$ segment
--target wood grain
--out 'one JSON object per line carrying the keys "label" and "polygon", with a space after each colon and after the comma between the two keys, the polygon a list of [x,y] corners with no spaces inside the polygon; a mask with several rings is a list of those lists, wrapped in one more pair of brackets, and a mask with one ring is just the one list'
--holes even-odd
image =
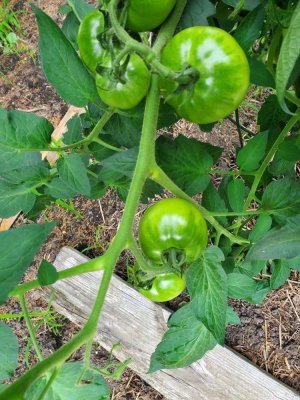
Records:
{"label": "wood grain", "polygon": [[[147,374],[150,357],[165,331],[170,312],[165,308],[146,299],[133,288],[114,275],[108,292],[95,339],[105,348],[109,350],[117,342],[121,342],[121,349],[117,350],[115,356],[122,361],[130,357],[132,358],[131,368],[137,372],[142,378],[170,400],[295,400],[300,398],[296,393],[233,351],[225,347],[218,346],[211,350],[200,360],[189,367],[173,370],[164,370],[151,374]],[[58,311],[81,327],[86,321],[91,309],[102,276],[101,272],[84,274],[67,280],[58,282],[53,286],[58,290],[54,303]],[[62,270],[84,262],[89,259],[71,248],[62,248],[56,259],[55,264],[58,270]]]}

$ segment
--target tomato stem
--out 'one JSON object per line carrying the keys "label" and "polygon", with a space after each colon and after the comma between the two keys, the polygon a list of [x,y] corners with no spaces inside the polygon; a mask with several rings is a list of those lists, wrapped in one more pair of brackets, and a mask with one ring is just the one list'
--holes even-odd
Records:
{"label": "tomato stem", "polygon": [[234,235],[226,229],[212,216],[210,212],[200,205],[189,196],[173,182],[161,168],[157,164],[152,170],[150,177],[151,179],[167,189],[172,193],[178,197],[182,198],[193,203],[197,205],[204,217],[214,228],[235,243],[242,244],[248,243],[248,240]]}
{"label": "tomato stem", "polygon": [[300,120],[300,110],[298,110],[296,114],[292,117],[290,119],[273,144],[259,168],[256,172],[254,180],[251,188],[247,198],[244,204],[243,211],[247,210],[254,197],[262,177],[267,167],[274,156],[279,146],[295,124]]}

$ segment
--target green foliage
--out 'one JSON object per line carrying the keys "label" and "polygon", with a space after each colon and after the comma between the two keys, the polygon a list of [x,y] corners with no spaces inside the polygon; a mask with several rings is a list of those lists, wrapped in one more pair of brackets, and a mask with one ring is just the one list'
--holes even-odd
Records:
{"label": "green foliage", "polygon": [[38,279],[39,283],[43,286],[54,284],[57,281],[58,277],[58,273],[53,265],[47,261],[43,259],[39,267],[38,272]]}
{"label": "green foliage", "polygon": [[157,141],[157,159],[158,163],[162,168],[174,181],[181,188],[189,195],[194,195],[205,190],[209,184],[210,180],[209,173],[213,165],[217,160],[222,152],[222,149],[211,145],[207,143],[202,143],[194,139],[189,139],[183,136],[179,136],[174,140],[161,136]]}
{"label": "green foliage", "polygon": [[[47,400],[69,400],[71,398],[75,400],[79,400],[83,398],[87,398],[91,400],[108,400],[110,396],[110,391],[107,384],[100,374],[98,374],[91,370],[85,371],[82,376],[83,366],[80,362],[73,362],[71,363],[66,363],[61,367],[44,399]],[[39,399],[49,380],[54,372],[49,372],[48,374],[39,379],[30,386],[25,395],[25,400],[37,400]]]}
{"label": "green foliage", "polygon": [[0,232],[0,250],[1,254],[0,277],[0,304],[3,304],[9,293],[19,282],[32,261],[34,256],[51,231],[55,225],[55,223],[48,223],[46,224],[41,224],[27,225],[7,231]]}
{"label": "green foliage", "polygon": [[168,322],[168,329],[164,335],[160,343],[151,357],[149,372],[154,372],[160,369],[181,368],[191,364],[203,356],[206,352],[214,347],[217,343],[213,336],[201,321],[195,317],[194,312],[193,314],[191,303],[189,303],[174,313]]}
{"label": "green foliage", "polygon": [[[0,219],[22,212],[34,221],[45,208],[54,202],[82,217],[74,207],[72,198],[78,195],[97,200],[112,188],[126,204],[116,235],[102,256],[79,266],[65,270],[63,278],[105,268],[110,276],[122,250],[129,250],[143,270],[140,276],[134,276],[133,281],[154,279],[158,268],[146,258],[133,235],[134,218],[140,201],[147,203],[165,189],[175,196],[196,203],[207,222],[210,245],[198,259],[189,265],[181,251],[182,260],[173,257],[167,266],[171,272],[184,274],[191,301],[175,312],[168,322],[168,329],[151,358],[150,372],[190,365],[218,343],[223,344],[226,324],[240,324],[239,317],[228,304],[228,296],[259,305],[269,292],[285,283],[292,269],[300,269],[300,187],[296,166],[300,159],[299,40],[299,2],[250,1],[246,0],[189,1],[184,9],[179,1],[165,28],[152,34],[155,52],[143,32],[139,35],[124,33],[125,17],[122,8],[115,9],[114,2],[103,1],[106,27],[96,41],[111,62],[99,60],[96,73],[105,72],[115,87],[125,82],[130,53],[140,54],[151,75],[151,84],[146,97],[135,107],[129,110],[111,109],[97,96],[94,75],[87,70],[78,53],[77,35],[81,21],[94,7],[83,0],[69,0],[59,11],[66,16],[61,30],[52,19],[37,7],[32,6],[38,22],[41,64],[48,80],[64,101],[79,107],[85,107],[80,115],[75,115],[67,124],[67,131],[57,143],[51,137],[53,126],[46,119],[32,113],[0,109]],[[252,132],[240,124],[237,110],[235,122],[246,133],[244,147],[236,149],[235,169],[223,169],[222,148],[185,135],[185,124],[179,125],[184,134],[172,138],[172,126],[179,118],[176,111],[160,98],[158,80],[174,82],[172,96],[184,93],[191,99],[197,77],[195,70],[181,64],[175,71],[160,63],[160,51],[171,38],[170,32],[201,24],[219,27],[230,32],[244,49],[249,62],[251,83],[256,86],[248,95],[269,93],[263,103],[253,108],[257,113],[257,125]],[[87,325],[70,343],[43,361],[45,369],[33,368],[26,372],[26,383],[0,384],[0,400],[17,400],[20,390],[26,391],[26,399],[66,400],[70,398],[109,399],[109,390],[102,377],[119,377],[129,360],[117,366],[110,363],[100,370],[88,364],[89,348],[109,283],[106,279]],[[63,277],[50,262],[43,260],[37,274],[37,280],[17,286],[36,253],[53,228],[55,223],[43,224],[29,224],[0,234],[0,304],[13,295],[22,300],[27,289],[52,284]],[[16,340],[7,326],[1,323],[0,380],[11,377],[16,366],[17,350]],[[44,321],[57,330],[59,324],[48,309],[47,316],[28,326],[30,334],[25,354],[28,366],[30,346],[38,347],[34,336]],[[76,349],[87,344],[85,368],[79,363],[64,363]],[[3,21],[9,35],[18,27],[10,12]],[[41,151],[57,151],[57,160],[52,164],[41,158]],[[217,121],[200,127],[208,137]],[[213,112],[220,105],[217,101],[212,107]],[[26,317],[26,306],[22,302],[23,313]],[[0,43],[2,21],[0,8]],[[199,104],[195,111],[204,112]],[[206,77],[200,72],[200,81]],[[111,367],[117,367],[111,375]],[[211,62],[209,54],[206,63]]]}
{"label": "green foliage", "polygon": [[0,323],[0,335],[1,339],[0,358],[0,384],[4,379],[11,378],[13,375],[18,363],[18,343],[17,339],[12,330],[9,326],[1,322]]}
{"label": "green foliage", "polygon": [[[41,60],[44,72],[48,80],[64,100],[76,106],[81,107],[87,105],[89,101],[93,101],[96,97],[96,92],[95,83],[85,68],[82,62],[71,44],[60,29],[49,16],[35,6],[32,6],[37,18],[39,29],[39,47]],[[49,35],[51,38],[52,45],[49,47]]]}
{"label": "green foliage", "polygon": [[194,316],[202,322],[205,326],[214,336],[219,343],[223,344],[224,340],[226,323],[227,297],[227,278],[221,264],[224,259],[224,256],[220,249],[212,246],[206,249],[202,257],[190,266],[186,275],[188,291],[191,297],[191,308]]}

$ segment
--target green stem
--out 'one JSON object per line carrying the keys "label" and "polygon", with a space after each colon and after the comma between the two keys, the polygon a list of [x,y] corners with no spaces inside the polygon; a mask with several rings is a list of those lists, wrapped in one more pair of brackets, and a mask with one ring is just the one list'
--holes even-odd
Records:
{"label": "green stem", "polygon": [[242,176],[252,176],[256,174],[251,172],[246,172],[239,170],[224,170],[212,169],[207,172],[210,174],[225,175]]}
{"label": "green stem", "polygon": [[19,295],[21,296],[18,296],[20,303],[24,316],[25,320],[30,336],[31,340],[37,355],[37,356],[40,362],[41,361],[43,360],[43,356],[39,347],[35,334],[34,329],[31,323],[31,322],[27,308],[25,299],[24,295]]}
{"label": "green stem", "polygon": [[123,150],[119,148],[114,146],[107,143],[101,139],[100,138],[96,138],[92,140],[94,141],[92,142],[95,142],[101,145],[106,148],[107,148],[116,152],[122,152]]}
{"label": "green stem", "polygon": [[172,193],[177,196],[184,199],[197,205],[203,215],[204,218],[219,232],[230,239],[234,243],[240,244],[249,243],[246,239],[236,236],[232,234],[221,225],[210,213],[210,212],[196,202],[174,183],[157,164],[153,169],[150,178],[161,185],[167,189]]}
{"label": "green stem", "polygon": [[299,99],[289,91],[286,91],[285,94],[285,96],[287,99],[298,107],[300,107],[300,99]]}
{"label": "green stem", "polygon": [[111,23],[118,38],[118,39],[124,43],[126,47],[124,51],[125,53],[134,52],[143,55],[145,59],[151,66],[152,70],[156,72],[165,79],[170,79],[182,84],[187,84],[191,82],[191,80],[195,79],[195,69],[191,68],[189,73],[182,74],[175,72],[161,64],[157,56],[160,52],[163,46],[169,41],[173,34],[185,6],[187,0],[178,0],[177,4],[172,14],[165,27],[163,26],[159,34],[157,41],[152,49],[144,44],[133,39],[120,24],[116,12],[117,6],[120,0],[112,0],[108,6]]}
{"label": "green stem", "polygon": [[[61,147],[51,147],[45,150],[52,151],[63,151],[71,149],[82,146],[83,145],[87,145],[96,140],[106,124],[115,112],[113,109],[108,109],[102,116],[93,129],[87,137],[75,143]],[[103,141],[101,141],[101,144],[105,147],[111,148],[111,145],[110,145]],[[119,148],[118,150],[113,146],[112,150],[119,151]]]}
{"label": "green stem", "polygon": [[[27,372],[5,390],[0,393],[0,400],[19,400],[20,393],[24,393],[34,380],[41,376],[51,369],[62,364],[73,352],[91,339],[95,334],[99,317],[113,272],[117,260],[122,250],[125,249],[128,239],[128,231],[133,229],[134,218],[138,205],[143,186],[152,168],[154,162],[155,138],[158,115],[159,105],[158,77],[154,75],[152,78],[151,86],[147,97],[139,153],[136,166],[124,210],[123,216],[117,233],[105,255],[98,259],[105,268],[100,287],[90,316],[86,324],[78,334],[54,353]],[[83,272],[87,272],[85,267]]]}
{"label": "green stem", "polygon": [[[0,319],[18,319],[23,318],[25,317],[24,313],[19,313],[17,314],[0,314]],[[45,312],[36,312],[28,313],[28,315],[30,318],[35,317],[41,317],[49,315],[52,312],[48,311],[43,311]]]}
{"label": "green stem", "polygon": [[283,141],[286,136],[290,131],[293,126],[297,123],[300,118],[300,109],[293,117],[291,117],[289,121],[279,135],[270,149],[264,160],[259,168],[255,174],[255,178],[252,185],[251,189],[247,198],[244,205],[243,211],[246,211],[254,197],[262,177],[270,161],[271,161],[279,146]]}
{"label": "green stem", "polygon": [[138,246],[136,241],[134,237],[133,236],[128,240],[127,247],[130,251],[134,257],[137,263],[141,270],[148,272],[147,277],[149,277],[153,274],[155,275],[161,273],[166,272],[166,267],[161,265],[153,264],[148,260],[146,260],[142,252]]}
{"label": "green stem", "polygon": [[53,371],[50,378],[47,383],[39,397],[38,400],[44,400],[52,384],[56,378],[61,368],[61,366],[57,366]]}
{"label": "green stem", "polygon": [[245,216],[253,216],[258,215],[264,213],[269,213],[270,215],[270,211],[267,212],[263,210],[255,209],[257,210],[251,210],[243,212],[215,212],[207,211],[209,214],[210,215],[214,217],[228,217]]}
{"label": "green stem", "polygon": [[[73,267],[62,271],[58,272],[58,280],[60,280],[72,277],[81,274],[94,271],[101,270],[105,268],[105,261],[104,256],[100,256],[87,262]],[[33,289],[37,288],[41,286],[38,280],[34,280],[20,285],[10,292],[9,297],[18,296],[22,296],[26,292]]]}
{"label": "green stem", "polygon": [[163,48],[168,42],[171,39],[175,32],[177,26],[179,22],[185,7],[186,7],[187,1],[188,0],[177,0],[175,7],[172,13],[168,18],[166,22],[164,23],[160,29],[159,34],[155,43],[153,47],[153,52],[154,50],[155,54],[160,54],[160,53]]}

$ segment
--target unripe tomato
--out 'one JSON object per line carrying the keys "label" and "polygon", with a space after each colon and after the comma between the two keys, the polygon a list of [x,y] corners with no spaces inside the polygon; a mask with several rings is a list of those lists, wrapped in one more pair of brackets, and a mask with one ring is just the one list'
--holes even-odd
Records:
{"label": "unripe tomato", "polygon": [[140,221],[138,234],[141,247],[145,255],[156,264],[164,264],[164,255],[172,249],[176,250],[179,255],[181,252],[184,257],[184,262],[188,264],[200,257],[207,244],[207,228],[206,223],[200,211],[196,205],[185,200],[177,198],[170,198],[161,200],[149,207],[142,217]]}
{"label": "unripe tomato", "polygon": [[99,40],[99,36],[104,30],[105,26],[105,22],[104,17],[102,12],[95,10],[85,16],[80,25],[78,35],[78,44],[81,58],[89,69],[93,72],[95,72],[97,65],[101,60],[102,56],[104,55],[105,51],[100,44]]}
{"label": "unripe tomato", "polygon": [[162,51],[161,61],[164,65],[177,72],[186,67],[193,67],[199,71],[200,76],[191,89],[178,88],[176,82],[160,78],[160,85],[161,93],[174,108],[180,116],[194,123],[206,124],[214,122],[225,117],[235,110],[245,97],[249,85],[250,71],[245,53],[233,37],[226,32],[218,28],[206,26],[198,27],[186,28],[174,36]]}
{"label": "unripe tomato", "polygon": [[127,24],[127,28],[132,30],[136,32],[141,32],[150,31],[161,25],[168,16],[174,7],[176,0],[129,0],[128,9]]}
{"label": "unripe tomato", "polygon": [[[135,107],[143,99],[147,92],[150,84],[150,73],[142,58],[136,54],[131,54],[130,58],[126,66],[125,71],[122,75],[122,80],[112,76],[110,77],[104,74],[96,74],[96,84],[99,96],[103,102],[114,108],[125,109],[129,109]],[[113,67],[111,58],[108,56],[102,63],[102,67],[105,67],[108,71]]]}
{"label": "unripe tomato", "polygon": [[166,273],[164,274],[160,274],[155,277],[150,288],[146,289],[138,288],[139,292],[148,298],[156,302],[164,302],[169,301],[173,299],[179,295],[185,288],[186,284],[184,276],[181,276],[174,273]]}

